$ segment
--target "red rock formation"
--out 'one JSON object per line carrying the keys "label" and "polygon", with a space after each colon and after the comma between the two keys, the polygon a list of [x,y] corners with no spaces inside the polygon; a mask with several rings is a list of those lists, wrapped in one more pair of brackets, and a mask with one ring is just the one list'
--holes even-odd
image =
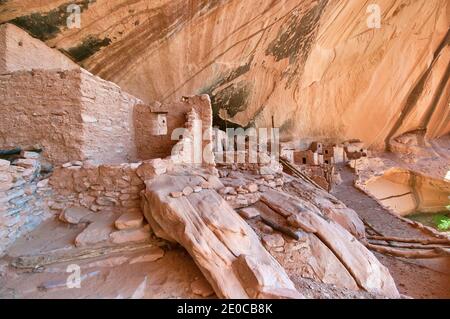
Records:
{"label": "red rock formation", "polygon": [[[415,129],[427,130],[426,137],[435,137],[450,131],[448,106],[449,92],[448,49],[449,3],[445,0],[392,1],[384,0],[377,1],[381,12],[381,29],[369,28],[367,22],[373,14],[366,1],[308,0],[263,1],[257,2],[236,0],[213,2],[202,0],[190,1],[188,5],[183,0],[145,1],[99,0],[82,7],[81,29],[65,28],[66,1],[24,1],[12,0],[4,4],[0,16],[0,21],[12,21],[47,41],[49,45],[66,51],[92,72],[117,84],[147,102],[154,100],[177,100],[180,96],[198,93],[211,93],[216,123],[226,120],[242,125],[270,126],[273,115],[276,125],[282,127],[282,137],[307,137],[340,139],[359,138],[372,147],[383,147],[390,138]],[[51,20],[54,13],[61,12],[62,19]]]}

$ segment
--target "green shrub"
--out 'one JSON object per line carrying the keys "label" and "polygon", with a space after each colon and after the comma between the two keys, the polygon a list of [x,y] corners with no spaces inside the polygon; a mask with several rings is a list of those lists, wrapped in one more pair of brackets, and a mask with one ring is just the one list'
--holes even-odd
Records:
{"label": "green shrub", "polygon": [[450,217],[445,215],[437,215],[434,217],[434,221],[437,227],[440,231],[445,231],[450,230]]}

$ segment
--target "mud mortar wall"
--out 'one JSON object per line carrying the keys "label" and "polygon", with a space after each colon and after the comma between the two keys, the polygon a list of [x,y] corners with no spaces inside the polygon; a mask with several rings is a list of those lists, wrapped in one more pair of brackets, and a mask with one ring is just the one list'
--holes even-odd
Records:
{"label": "mud mortar wall", "polygon": [[[35,149],[44,149],[43,156],[53,164],[58,165],[73,161],[89,161],[93,164],[117,164],[142,160],[167,157],[181,137],[172,138],[172,133],[176,128],[185,128],[186,116],[193,108],[202,122],[202,131],[212,128],[212,114],[211,101],[208,95],[184,97],[178,102],[169,102],[163,105],[162,109],[167,110],[167,134],[161,135],[155,134],[155,116],[158,112],[148,105],[144,105],[141,100],[125,92],[117,85],[99,78],[68,60],[63,54],[48,47],[45,43],[33,38],[24,31],[12,25],[2,25],[0,29],[0,99],[4,116],[3,120],[0,124],[0,149],[21,147],[25,148],[38,145]],[[204,145],[212,141],[211,132],[205,136]]]}
{"label": "mud mortar wall", "polygon": [[21,70],[44,69],[50,70],[59,69],[65,70],[72,69],[79,69],[80,67],[64,55],[57,51],[48,47],[45,43],[37,39],[33,38],[21,29],[11,24],[4,24],[0,26],[0,74],[3,74]]}
{"label": "mud mortar wall", "polygon": [[2,103],[2,120],[0,124],[0,148],[23,147],[38,144],[44,148],[44,157],[55,163],[63,163],[72,159],[79,159],[83,156],[81,147],[83,135],[80,104],[79,90],[81,79],[79,70],[59,71],[35,70],[31,71],[21,71],[0,75],[0,99]]}
{"label": "mud mortar wall", "polygon": [[[172,169],[176,161],[185,164],[192,164],[191,160],[193,156],[189,137],[184,136],[177,144],[172,155],[163,159],[155,158],[141,162],[107,165],[97,165],[87,162],[72,161],[56,168],[50,178],[49,183],[56,194],[54,201],[49,204],[50,208],[59,211],[71,206],[81,206],[96,212],[105,210],[122,212],[141,211],[141,192],[145,187],[145,181],[157,175],[161,175]],[[192,120],[197,120],[206,116],[211,121],[210,112],[192,106],[191,111],[182,117],[186,122],[187,133],[192,134]],[[210,122],[203,121],[205,128],[210,128]],[[207,134],[206,136],[211,140],[211,136]],[[214,161],[210,164],[214,166]]]}
{"label": "mud mortar wall", "polygon": [[117,164],[127,162],[133,162],[137,160],[137,154],[134,140],[133,119],[134,106],[142,102],[140,100],[124,92],[115,84],[101,79],[82,69],[81,72],[81,95],[82,145],[83,159],[89,159],[98,164],[105,163],[111,164],[112,163]]}
{"label": "mud mortar wall", "polygon": [[12,166],[9,161],[4,160],[0,160],[0,256],[11,243],[23,234],[33,229],[42,221],[51,216],[46,207],[46,200],[51,194],[50,188],[48,188],[46,179],[40,182],[38,177],[41,166],[37,159],[20,159]]}
{"label": "mud mortar wall", "polygon": [[[178,128],[185,128],[186,120],[186,115],[193,109],[198,115],[198,119],[202,121],[202,128],[203,132],[208,129],[212,129],[212,111],[210,99],[208,95],[201,95],[182,98],[181,101],[164,104],[168,108],[167,121],[167,130],[168,134],[159,136],[152,134],[152,126],[153,118],[149,108],[144,105],[137,105],[134,110],[133,119],[135,141],[138,157],[142,159],[164,158],[171,154],[173,146],[179,142],[182,136],[177,136],[172,140],[172,132]],[[209,143],[212,139],[211,134],[204,137],[204,144]]]}
{"label": "mud mortar wall", "polygon": [[54,164],[61,164],[74,160],[90,160],[96,163],[122,163],[136,160],[136,149],[134,145],[134,133],[132,127],[132,114],[134,105],[141,101],[121,91],[119,87],[112,83],[100,79],[81,69],[57,71],[42,70],[21,71],[0,75],[0,98],[2,102],[2,113],[4,117],[0,124],[0,148],[27,147],[33,145],[38,145],[44,149],[43,156]]}
{"label": "mud mortar wall", "polygon": [[137,169],[140,164],[123,164],[119,165],[104,165],[88,167],[84,167],[74,166],[66,168],[62,167],[56,169],[50,179],[50,184],[58,195],[50,207],[57,210],[61,210],[67,207],[74,206],[80,206],[85,207],[93,211],[112,210],[129,211],[140,210],[140,192],[144,189],[145,185],[136,173]]}
{"label": "mud mortar wall", "polygon": [[38,145],[44,149],[43,157],[54,164],[61,164],[74,160],[90,160],[96,163],[119,163],[135,161],[137,156],[134,142],[133,115],[134,106],[142,101],[124,92],[115,84],[101,79],[81,68],[65,56],[39,40],[33,38],[24,31],[12,25],[1,25],[0,30],[0,99],[2,106],[2,120],[0,124],[0,148],[12,148]]}

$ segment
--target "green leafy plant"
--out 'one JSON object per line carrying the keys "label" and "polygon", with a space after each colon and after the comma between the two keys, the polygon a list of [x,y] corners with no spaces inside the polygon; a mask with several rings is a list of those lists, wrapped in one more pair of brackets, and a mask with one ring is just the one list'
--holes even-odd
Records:
{"label": "green leafy plant", "polygon": [[441,231],[445,231],[450,230],[450,217],[445,215],[437,215],[434,217],[434,221],[435,223],[437,228]]}

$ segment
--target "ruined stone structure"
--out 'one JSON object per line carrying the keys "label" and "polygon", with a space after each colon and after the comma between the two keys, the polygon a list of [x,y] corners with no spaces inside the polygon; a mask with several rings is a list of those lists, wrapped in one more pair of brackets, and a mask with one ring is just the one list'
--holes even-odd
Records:
{"label": "ruined stone structure", "polygon": [[39,160],[39,154],[26,151],[24,156],[12,162],[0,159],[0,253],[20,236],[32,230],[41,222],[52,215],[45,209],[46,201],[50,196],[52,191],[48,186],[48,180],[44,180],[40,181],[38,178],[41,168]]}
{"label": "ruined stone structure", "polygon": [[292,156],[286,156],[293,163],[304,165],[319,165],[324,164],[328,165],[339,164],[344,163],[347,159],[347,154],[345,150],[349,151],[349,147],[352,151],[354,148],[353,144],[346,143],[346,149],[343,145],[329,144],[325,144],[318,142],[312,142],[308,149],[298,150],[291,150]]}
{"label": "ruined stone structure", "polygon": [[[210,93],[216,122],[224,127],[224,121],[245,127],[254,123],[258,127],[271,127],[272,117],[284,140],[301,138],[332,139],[334,143],[357,137],[371,147],[382,149],[392,138],[417,129],[426,130],[427,138],[439,137],[450,131],[448,64],[450,52],[448,44],[448,0],[381,0],[377,1],[382,19],[380,29],[367,27],[371,14],[366,0],[339,1],[325,0],[244,1],[239,0],[219,1],[199,0],[187,5],[184,0],[165,0],[150,4],[146,1],[100,0],[83,5],[81,30],[67,29],[65,25],[67,1],[35,1],[9,0],[3,6],[0,22],[11,22],[22,27],[51,46],[64,51],[91,72],[117,84],[145,102],[178,100],[181,96],[202,93]],[[51,20],[54,15],[64,17],[46,29],[39,29],[39,21]]]}
{"label": "ruined stone structure", "polygon": [[[449,297],[450,228],[449,197],[450,152],[449,99],[448,0],[379,0],[383,28],[371,28],[366,22],[366,1],[305,0],[255,1],[160,0],[102,0],[77,2],[82,22],[80,28],[69,28],[69,1],[0,0],[0,26],[0,262],[0,298],[290,298],[356,298]],[[66,276],[73,264],[82,271],[80,289],[69,289]],[[239,127],[235,136],[227,135],[224,128]],[[420,222],[414,220],[416,214],[429,214]],[[251,133],[258,130],[256,144]]]}
{"label": "ruined stone structure", "polygon": [[[54,70],[34,69],[30,71],[18,71],[0,75],[0,84],[1,96],[6,117],[0,125],[0,144],[2,148],[18,146],[25,147],[32,145],[40,145],[44,150],[44,157],[53,163],[60,164],[73,160],[91,160],[97,163],[118,163],[136,160],[137,156],[134,144],[132,124],[132,115],[133,107],[141,101],[121,91],[117,86],[96,77],[83,69],[79,68],[72,70]],[[109,151],[110,139],[114,140],[114,152]]]}
{"label": "ruined stone structure", "polygon": [[[212,116],[209,97],[187,97],[177,103],[171,103],[156,107],[144,105],[141,100],[124,92],[115,84],[101,79],[75,65],[61,54],[49,48],[38,40],[32,38],[19,28],[7,24],[1,26],[1,42],[7,44],[0,47],[0,57],[5,63],[0,76],[0,95],[5,118],[0,124],[0,148],[17,147],[26,148],[35,145],[44,149],[43,157],[55,164],[63,164],[72,160],[89,161],[95,163],[115,164],[168,156],[180,137],[172,137],[172,132],[177,128],[183,128],[186,120],[186,114],[193,108],[197,111],[202,122],[202,132],[212,128]],[[27,60],[31,47],[45,56],[42,60]],[[205,136],[204,143],[212,142],[211,136]],[[28,61],[22,68],[18,67],[21,60]]]}
{"label": "ruined stone structure", "polygon": [[308,150],[304,151],[298,151],[294,152],[294,162],[300,164],[315,165],[319,165],[319,155],[318,153],[311,150]]}
{"label": "ruined stone structure", "polygon": [[[172,148],[183,138],[176,133],[185,128],[186,116],[191,110],[195,110],[198,115],[197,121],[201,121],[200,133],[200,137],[203,146],[212,142],[212,114],[210,98],[206,95],[200,96],[184,97],[178,102],[162,104],[158,107],[143,104],[137,105],[134,109],[133,115],[135,140],[139,159],[145,159],[161,157],[165,157],[171,154]],[[161,124],[166,126],[164,130],[166,134],[160,134]]]}
{"label": "ruined stone structure", "polygon": [[[40,41],[32,38],[19,28],[7,24],[0,26],[0,56],[3,63],[0,75],[0,97],[3,117],[0,123],[0,148],[10,155],[21,150],[32,149],[42,153],[24,152],[40,157],[15,160],[12,165],[2,159],[1,186],[2,217],[1,222],[6,228],[1,228],[2,245],[0,252],[25,231],[32,229],[51,215],[42,213],[47,209],[61,210],[73,206],[81,206],[94,212],[105,210],[122,211],[126,213],[140,213],[140,195],[149,170],[159,174],[174,162],[192,165],[195,151],[200,153],[199,166],[203,165],[203,148],[212,142],[212,118],[211,103],[208,95],[187,97],[176,103],[146,105],[140,100],[124,92],[115,84],[101,79],[76,65],[60,53],[49,48]],[[36,184],[45,185],[48,181],[40,182],[40,159],[56,166],[49,183],[54,192],[52,199],[46,200],[40,188],[36,188]],[[146,174],[138,170],[141,164],[138,160],[156,159],[145,162]],[[184,135],[172,137],[172,132],[177,128],[185,129]],[[212,165],[215,159],[211,151],[207,157]],[[193,146],[194,141],[199,143],[200,150],[195,150]],[[193,133],[200,133],[195,141]],[[37,59],[27,59],[30,55]],[[163,163],[159,158],[166,158]]]}

